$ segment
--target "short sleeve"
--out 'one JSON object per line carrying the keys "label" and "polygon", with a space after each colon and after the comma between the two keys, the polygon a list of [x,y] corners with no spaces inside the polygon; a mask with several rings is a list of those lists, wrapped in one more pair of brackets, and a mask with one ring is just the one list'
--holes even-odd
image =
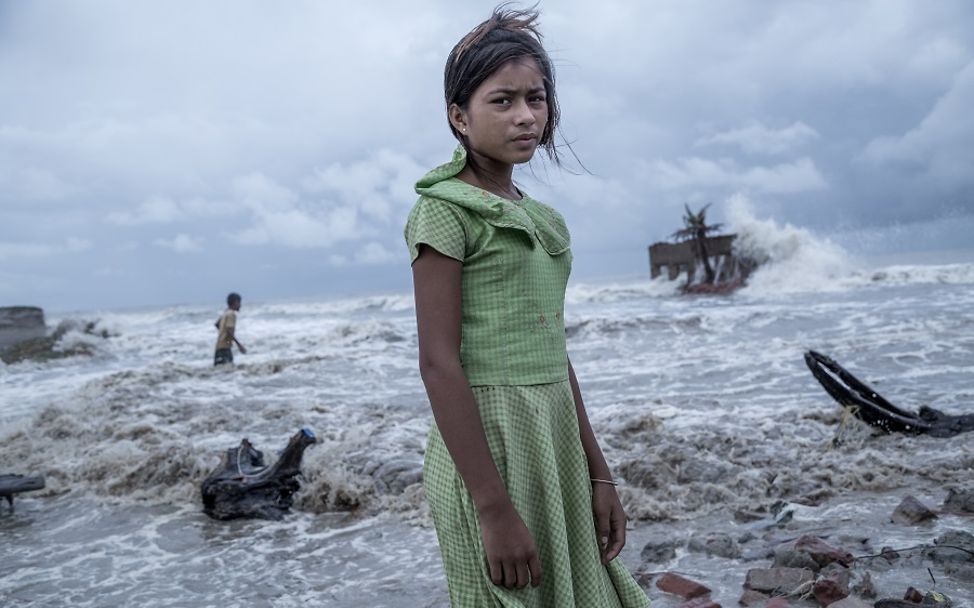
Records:
{"label": "short sleeve", "polygon": [[419,255],[420,245],[428,245],[443,255],[463,262],[465,257],[466,243],[466,233],[463,222],[457,209],[447,202],[422,196],[417,202],[410,214],[404,232],[406,243],[410,253],[410,263],[414,262]]}

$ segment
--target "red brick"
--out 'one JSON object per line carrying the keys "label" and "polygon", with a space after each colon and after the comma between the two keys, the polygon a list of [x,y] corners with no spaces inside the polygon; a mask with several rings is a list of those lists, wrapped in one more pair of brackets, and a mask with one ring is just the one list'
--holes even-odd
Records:
{"label": "red brick", "polygon": [[690,599],[708,594],[712,590],[701,584],[673,573],[667,572],[662,575],[656,582],[656,586],[662,591],[676,595],[685,599]]}
{"label": "red brick", "polygon": [[721,605],[713,601],[709,596],[700,596],[683,603],[676,607],[678,608],[722,608]]}

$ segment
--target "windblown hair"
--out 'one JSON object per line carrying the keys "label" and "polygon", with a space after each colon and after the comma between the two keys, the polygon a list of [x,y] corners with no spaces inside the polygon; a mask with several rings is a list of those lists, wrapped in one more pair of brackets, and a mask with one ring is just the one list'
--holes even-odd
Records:
{"label": "windblown hair", "polygon": [[[542,44],[542,38],[537,22],[539,14],[535,9],[521,10],[509,8],[509,3],[503,3],[495,8],[491,16],[462,38],[449,54],[444,71],[444,89],[447,108],[454,104],[465,109],[476,89],[495,72],[510,61],[526,57],[535,59],[543,77],[548,109],[548,120],[539,139],[539,145],[556,165],[561,163],[554,141],[554,136],[559,120],[559,111],[555,90],[554,70],[550,59]],[[466,137],[450,123],[452,133],[469,152],[469,145]]]}

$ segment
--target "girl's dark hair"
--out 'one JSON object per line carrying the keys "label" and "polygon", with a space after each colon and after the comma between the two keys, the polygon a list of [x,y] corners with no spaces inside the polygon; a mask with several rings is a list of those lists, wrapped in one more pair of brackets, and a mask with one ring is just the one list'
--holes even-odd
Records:
{"label": "girl's dark hair", "polygon": [[[539,139],[539,145],[556,165],[561,163],[554,141],[554,134],[559,122],[559,111],[555,90],[554,70],[550,58],[541,43],[542,37],[537,27],[538,13],[535,9],[521,10],[509,8],[508,2],[494,8],[492,16],[476,27],[459,41],[449,54],[444,71],[444,89],[447,108],[454,104],[465,109],[475,90],[496,71],[509,61],[527,57],[535,59],[543,77],[548,111],[548,120]],[[451,132],[469,152],[467,138],[450,123]]]}

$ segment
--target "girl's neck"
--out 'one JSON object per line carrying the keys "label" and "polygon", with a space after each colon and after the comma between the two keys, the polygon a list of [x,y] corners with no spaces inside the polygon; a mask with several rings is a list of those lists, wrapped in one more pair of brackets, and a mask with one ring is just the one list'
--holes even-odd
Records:
{"label": "girl's neck", "polygon": [[513,171],[513,165],[496,162],[470,150],[469,154],[476,169],[469,162],[456,177],[464,182],[487,191],[500,197],[510,200],[520,200],[523,196],[513,183],[512,175]]}

